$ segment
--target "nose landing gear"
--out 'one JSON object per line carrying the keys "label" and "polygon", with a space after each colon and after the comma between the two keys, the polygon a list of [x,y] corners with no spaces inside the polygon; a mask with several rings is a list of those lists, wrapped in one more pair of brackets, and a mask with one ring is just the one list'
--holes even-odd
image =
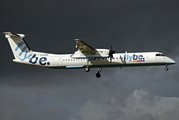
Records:
{"label": "nose landing gear", "polygon": [[169,70],[168,65],[166,65],[165,70],[168,71]]}
{"label": "nose landing gear", "polygon": [[165,67],[165,70],[168,71],[170,69],[167,67]]}

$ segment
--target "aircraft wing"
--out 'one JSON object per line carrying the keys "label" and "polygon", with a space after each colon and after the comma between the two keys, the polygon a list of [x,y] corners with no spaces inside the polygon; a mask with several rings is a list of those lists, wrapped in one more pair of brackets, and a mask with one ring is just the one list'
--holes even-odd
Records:
{"label": "aircraft wing", "polygon": [[95,51],[97,50],[93,48],[81,40],[79,39],[75,39],[76,45],[76,49],[77,47],[79,51],[85,55],[95,55],[97,51]]}
{"label": "aircraft wing", "polygon": [[76,48],[79,50],[77,51],[73,54],[70,56],[73,58],[79,59],[83,59],[94,60],[96,58],[108,58],[109,56],[109,50],[107,49],[95,49],[90,46],[81,40],[79,39],[75,39],[76,44]]}

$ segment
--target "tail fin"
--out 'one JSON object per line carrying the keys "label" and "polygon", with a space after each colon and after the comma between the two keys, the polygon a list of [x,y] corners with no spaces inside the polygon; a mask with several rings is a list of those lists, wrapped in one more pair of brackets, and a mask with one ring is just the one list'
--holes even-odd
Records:
{"label": "tail fin", "polygon": [[30,49],[26,43],[23,39],[25,36],[24,34],[14,34],[10,32],[4,32],[6,38],[7,38],[11,48],[14,56],[16,60],[17,59],[20,59],[21,61],[25,60],[25,59],[30,57],[32,54],[28,54],[30,51]]}

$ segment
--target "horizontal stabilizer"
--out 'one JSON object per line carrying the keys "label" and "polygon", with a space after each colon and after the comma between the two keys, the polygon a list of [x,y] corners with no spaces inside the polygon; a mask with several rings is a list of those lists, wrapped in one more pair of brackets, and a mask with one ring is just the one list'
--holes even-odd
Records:
{"label": "horizontal stabilizer", "polygon": [[6,37],[16,38],[17,37],[24,38],[26,36],[23,34],[17,34],[10,32],[3,32],[6,36],[4,37],[8,38]]}

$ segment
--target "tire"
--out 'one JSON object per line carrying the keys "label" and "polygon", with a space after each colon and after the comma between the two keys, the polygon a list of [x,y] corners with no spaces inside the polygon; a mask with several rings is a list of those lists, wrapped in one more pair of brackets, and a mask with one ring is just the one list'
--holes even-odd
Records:
{"label": "tire", "polygon": [[84,71],[85,70],[87,72],[91,71],[90,70],[90,68],[89,67],[85,67]]}
{"label": "tire", "polygon": [[101,76],[100,72],[99,74],[98,72],[96,75],[97,78],[100,78]]}

